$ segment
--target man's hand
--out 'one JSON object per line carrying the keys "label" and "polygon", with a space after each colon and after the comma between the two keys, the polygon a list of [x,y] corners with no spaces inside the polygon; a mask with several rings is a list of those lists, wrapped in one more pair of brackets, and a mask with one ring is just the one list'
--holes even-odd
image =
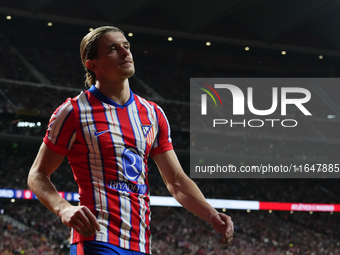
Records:
{"label": "man's hand", "polygon": [[67,226],[72,228],[80,234],[85,237],[91,236],[97,233],[101,229],[99,224],[96,218],[90,210],[85,206],[73,206],[71,205],[64,208],[58,212],[58,216],[60,217],[63,223]]}
{"label": "man's hand", "polygon": [[230,242],[233,238],[234,231],[233,224],[233,223],[230,216],[225,215],[227,214],[220,213],[210,215],[209,222],[216,231],[223,235],[223,237],[224,238],[220,239],[219,243],[226,244]]}

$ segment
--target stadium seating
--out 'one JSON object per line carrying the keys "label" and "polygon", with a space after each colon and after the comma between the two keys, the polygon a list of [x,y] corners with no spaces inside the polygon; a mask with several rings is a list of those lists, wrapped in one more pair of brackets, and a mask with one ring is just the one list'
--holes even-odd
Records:
{"label": "stadium seating", "polygon": [[[13,147],[7,148],[4,143],[0,145],[0,188],[27,189],[26,178],[37,151],[37,146],[18,146],[17,141],[24,137],[33,142],[43,138],[51,112],[69,97],[75,97],[84,87],[84,71],[80,61],[78,49],[82,35],[68,32],[65,37],[62,31],[41,32],[35,28],[1,25],[0,50],[2,58],[0,62],[0,139],[13,136]],[[235,223],[235,238],[230,246],[221,246],[217,244],[219,236],[209,225],[180,208],[162,208],[154,207],[152,225],[154,254],[248,254],[340,254],[339,231],[339,217],[328,213],[266,212],[228,211]],[[316,72],[314,67],[294,70],[300,63],[294,59],[286,63],[263,61],[268,66],[252,68],[249,63],[257,57],[235,56],[217,66],[196,56],[197,52],[187,47],[181,61],[176,58],[176,54],[165,45],[146,45],[136,39],[131,38],[137,76],[130,79],[131,89],[137,94],[154,101],[164,109],[171,125],[174,147],[185,158],[182,163],[187,172],[189,150],[209,153],[209,144],[202,144],[189,137],[190,122],[189,77],[328,77],[324,69]],[[287,132],[277,129],[268,128],[261,131],[248,129],[227,133],[223,136],[227,141],[219,150],[229,155],[247,157],[268,157],[273,159],[304,160],[334,161],[339,159],[338,152],[340,121],[326,119],[325,113],[334,114],[334,109],[320,98],[316,101],[321,103],[309,105],[314,117],[307,121],[300,114],[295,115],[302,127]],[[222,179],[216,180],[194,179],[207,198],[233,199],[307,203],[340,203],[337,179]],[[62,225],[59,218],[51,213],[36,201],[17,201],[13,203],[5,199],[0,199],[0,208],[4,214],[27,226],[31,229],[23,231],[0,218],[0,254],[60,254],[60,245],[69,238],[69,229]],[[58,190],[78,192],[66,159],[57,171],[50,178]],[[149,178],[151,195],[169,195],[154,163],[150,159],[150,171]],[[339,87],[335,85],[321,89],[333,102],[337,102]],[[19,121],[41,122],[33,128],[18,126]],[[219,138],[220,134],[210,134],[212,142]],[[270,96],[269,91],[263,91],[263,97]],[[231,108],[231,100],[226,105]],[[315,94],[318,98],[322,92]]]}

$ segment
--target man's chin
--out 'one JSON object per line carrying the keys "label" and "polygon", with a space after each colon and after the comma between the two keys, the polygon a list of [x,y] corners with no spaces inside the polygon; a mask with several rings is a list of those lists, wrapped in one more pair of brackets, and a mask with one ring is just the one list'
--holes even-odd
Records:
{"label": "man's chin", "polygon": [[124,75],[124,77],[128,78],[132,77],[135,73],[135,72],[134,68],[133,70],[128,70],[130,71],[127,70],[125,71],[123,75]]}

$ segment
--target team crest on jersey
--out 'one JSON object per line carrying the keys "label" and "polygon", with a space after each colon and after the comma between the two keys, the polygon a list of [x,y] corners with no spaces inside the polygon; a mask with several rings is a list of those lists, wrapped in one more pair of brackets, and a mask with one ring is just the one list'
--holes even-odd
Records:
{"label": "team crest on jersey", "polygon": [[153,143],[154,137],[154,130],[153,125],[141,125],[141,127],[145,140],[146,138],[147,143],[149,146]]}

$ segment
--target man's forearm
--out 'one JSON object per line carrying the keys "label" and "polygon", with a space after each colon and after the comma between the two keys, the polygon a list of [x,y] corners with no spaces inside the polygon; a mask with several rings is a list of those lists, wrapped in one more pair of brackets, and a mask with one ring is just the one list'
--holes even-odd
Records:
{"label": "man's forearm", "polygon": [[223,235],[222,239],[219,241],[222,243],[227,243],[232,240],[233,232],[233,223],[230,216],[216,211],[206,200],[197,186],[184,172],[173,150],[171,150],[154,156],[154,159],[160,170],[161,175],[169,191],[176,199],[182,205],[189,211],[206,221],[209,222],[216,231]]}
{"label": "man's forearm", "polygon": [[47,208],[54,213],[59,216],[59,213],[62,208],[66,206],[71,206],[68,202],[59,195],[56,189],[50,180],[50,179],[45,173],[36,171],[31,171],[28,177],[28,186],[37,197],[42,204]]}
{"label": "man's forearm", "polygon": [[169,184],[167,185],[170,192],[179,203],[185,208],[202,219],[209,222],[211,215],[218,213],[207,201],[202,193],[195,183],[187,176],[183,176],[179,181],[171,185]]}
{"label": "man's forearm", "polygon": [[85,206],[74,206],[60,196],[51,181],[49,176],[59,167],[64,157],[51,151],[43,142],[37,156],[30,170],[27,183],[30,188],[44,206],[60,217],[63,224],[72,228],[85,237],[93,235],[101,229],[99,224],[96,218],[90,210]]}

